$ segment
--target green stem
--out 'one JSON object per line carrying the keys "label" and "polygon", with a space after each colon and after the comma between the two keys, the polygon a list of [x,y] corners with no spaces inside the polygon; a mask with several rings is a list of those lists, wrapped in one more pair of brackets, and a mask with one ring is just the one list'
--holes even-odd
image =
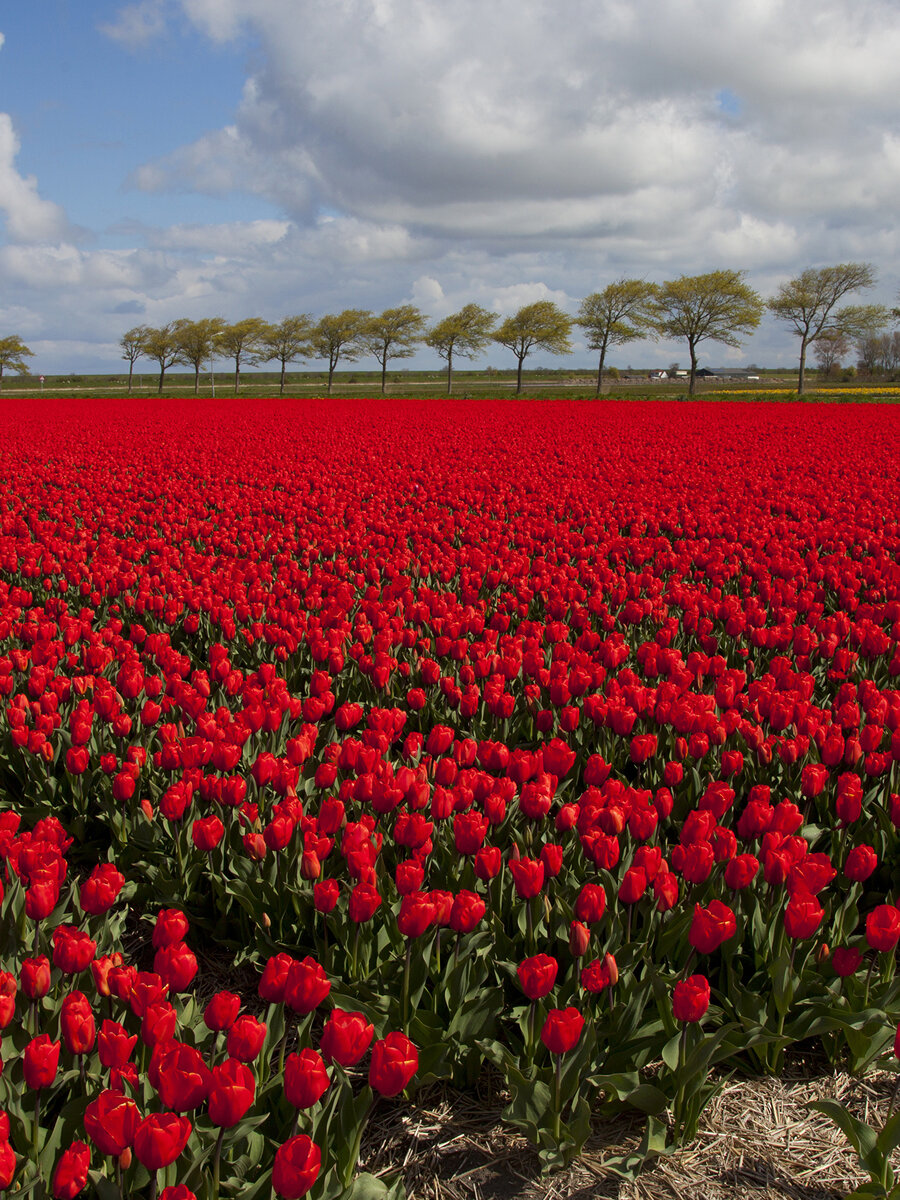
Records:
{"label": "green stem", "polygon": [[35,1103],[32,1136],[32,1145],[34,1157],[38,1170],[39,1177],[42,1177],[39,1153],[40,1110],[41,1098],[41,1089],[37,1088],[35,1096]]}
{"label": "green stem", "polygon": [[359,1159],[362,1139],[365,1128],[375,1106],[376,1100],[374,1095],[364,1116],[360,1122],[356,1130],[351,1151],[346,1164],[343,1181],[344,1187],[346,1190],[351,1186]]}
{"label": "green stem", "polygon": [[225,1128],[223,1125],[219,1130],[214,1153],[213,1169],[212,1200],[218,1200],[220,1181],[220,1170],[221,1154],[224,1138]]}
{"label": "green stem", "polygon": [[185,875],[184,858],[181,837],[181,824],[176,827],[174,838],[179,872],[180,883],[184,886],[185,880]]}
{"label": "green stem", "polygon": [[408,1033],[409,1019],[409,992],[412,946],[412,939],[408,937],[404,965],[404,972],[402,990],[402,1021],[404,1033]]}
{"label": "green stem", "polygon": [[874,969],[877,953],[873,952],[868,971],[866,975],[865,984],[864,1007],[868,1007],[870,983],[871,977]]}
{"label": "green stem", "polygon": [[554,1116],[554,1139],[557,1147],[559,1147],[561,1134],[561,1080],[562,1058],[561,1054],[556,1054],[555,1073]]}
{"label": "green stem", "polygon": [[678,1065],[678,1080],[673,1115],[677,1132],[682,1123],[682,1112],[684,1105],[684,1067],[686,1055],[686,1045],[688,1026],[686,1022],[682,1027],[681,1037],[679,1042]]}

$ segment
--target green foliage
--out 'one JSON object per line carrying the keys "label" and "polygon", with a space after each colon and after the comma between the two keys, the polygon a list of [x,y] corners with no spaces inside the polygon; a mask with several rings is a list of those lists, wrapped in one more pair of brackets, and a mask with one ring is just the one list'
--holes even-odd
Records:
{"label": "green foliage", "polygon": [[231,325],[225,326],[218,335],[217,344],[218,351],[224,356],[233,359],[235,365],[234,382],[235,394],[239,390],[240,382],[240,370],[242,362],[255,363],[259,362],[265,349],[265,337],[269,326],[260,318],[246,318]]}
{"label": "green foliage", "polygon": [[525,357],[535,348],[542,349],[553,354],[565,354],[571,351],[570,336],[572,319],[553,302],[545,300],[521,307],[514,316],[508,317],[492,335],[495,342],[513,351],[518,361],[517,384],[517,394],[521,392],[522,382],[522,368]]}
{"label": "green foliage", "polygon": [[334,372],[341,358],[349,362],[356,362],[363,350],[362,333],[372,314],[367,310],[347,309],[337,314],[328,314],[322,317],[311,332],[311,345],[313,357],[328,360],[328,394],[332,392]]}
{"label": "green foliage", "polygon": [[261,337],[261,344],[257,358],[259,362],[277,360],[280,365],[280,395],[284,392],[286,370],[287,364],[312,354],[313,350],[313,328],[312,317],[308,314],[285,317],[280,323],[267,325]]}
{"label": "green foliage", "polygon": [[659,286],[653,301],[654,322],[659,335],[687,340],[691,361],[689,395],[694,393],[697,362],[697,346],[707,339],[731,346],[739,346],[742,338],[758,327],[764,307],[761,297],[744,282],[744,272],[721,270],[698,276],[682,276]]}
{"label": "green foliage", "polygon": [[399,307],[387,309],[366,321],[361,331],[361,341],[368,353],[374,355],[381,365],[381,392],[385,394],[387,363],[392,359],[413,357],[416,345],[422,340],[427,318],[415,305],[404,305]]}
{"label": "green foliage", "polygon": [[652,303],[657,291],[656,286],[643,280],[622,278],[610,284],[601,292],[595,292],[582,300],[575,323],[586,331],[588,348],[600,351],[597,379],[597,395],[601,389],[604,364],[608,348],[651,336],[653,331],[653,310]]}
{"label": "green foliage", "polygon": [[801,339],[798,394],[803,392],[807,346],[822,336],[842,332],[851,337],[857,336],[853,329],[854,314],[860,312],[851,308],[836,310],[837,303],[848,293],[872,287],[875,283],[875,273],[870,263],[850,262],[821,268],[808,268],[798,276],[781,285],[776,295],[767,301],[768,310],[778,319],[788,324],[792,332]]}
{"label": "green foliage", "polygon": [[452,389],[453,356],[474,357],[483,352],[490,340],[497,317],[473,302],[438,323],[425,335],[424,342],[448,362],[448,395]]}

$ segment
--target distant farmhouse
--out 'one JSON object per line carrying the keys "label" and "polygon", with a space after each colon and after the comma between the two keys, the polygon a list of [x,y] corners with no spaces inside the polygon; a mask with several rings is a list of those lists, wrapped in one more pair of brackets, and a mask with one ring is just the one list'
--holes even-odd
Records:
{"label": "distant farmhouse", "polygon": [[[696,379],[713,379],[758,381],[760,377],[755,368],[699,368],[696,373]],[[623,378],[646,378],[652,381],[664,381],[670,379],[685,379],[690,377],[689,369],[674,368],[669,370],[655,369],[648,372],[639,372],[623,373]]]}

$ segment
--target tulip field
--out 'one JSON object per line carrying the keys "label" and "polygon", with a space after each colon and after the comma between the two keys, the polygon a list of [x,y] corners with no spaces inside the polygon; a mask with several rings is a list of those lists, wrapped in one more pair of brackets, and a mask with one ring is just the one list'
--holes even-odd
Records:
{"label": "tulip field", "polygon": [[[438,1079],[465,1091],[489,1072],[504,1092],[508,1127],[527,1138],[548,1173],[576,1160],[593,1126],[624,1111],[642,1114],[642,1144],[605,1165],[624,1177],[694,1138],[702,1111],[728,1074],[777,1074],[800,1042],[849,1073],[898,1068],[900,989],[895,963],[900,923],[900,408],[875,405],[369,401],[46,401],[0,405],[0,1058],[0,1191],[7,1196],[375,1200],[403,1195],[399,1173],[376,1177],[359,1164],[365,1124],[379,1106],[413,1104],[416,1088]],[[872,1197],[892,1194],[900,1112],[875,1132],[827,1102],[821,1111],[858,1142]],[[212,960],[234,964],[225,987],[203,969]]]}

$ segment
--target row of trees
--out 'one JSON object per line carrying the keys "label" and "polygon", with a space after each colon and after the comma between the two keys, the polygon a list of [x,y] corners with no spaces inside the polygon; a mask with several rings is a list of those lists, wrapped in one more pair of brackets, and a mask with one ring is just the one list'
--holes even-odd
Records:
{"label": "row of trees", "polygon": [[[317,322],[308,314],[287,317],[275,325],[255,317],[228,324],[223,318],[181,319],[158,328],[142,325],[127,331],[120,340],[123,358],[129,363],[128,390],[132,390],[135,363],[142,357],[158,363],[160,393],[168,370],[177,364],[193,366],[197,394],[202,369],[218,357],[234,362],[234,389],[238,392],[242,367],[276,361],[280,366],[280,390],[283,394],[288,364],[309,359],[328,361],[328,394],[338,364],[373,355],[381,366],[381,389],[384,394],[389,361],[411,357],[423,342],[447,363],[447,392],[452,390],[454,361],[479,355],[493,342],[511,350],[517,359],[517,393],[521,391],[524,360],[535,349],[558,355],[571,352],[572,325],[583,328],[589,348],[598,353],[597,394],[602,389],[605,360],[610,349],[645,337],[686,341],[691,363],[689,391],[695,390],[699,348],[705,340],[735,347],[757,327],[766,308],[800,339],[798,393],[804,390],[807,351],[813,346],[822,369],[828,371],[854,341],[866,366],[900,363],[900,338],[884,332],[898,312],[879,305],[839,305],[846,295],[875,286],[873,266],[854,262],[804,271],[766,301],[746,283],[744,272],[724,270],[657,283],[622,278],[583,299],[574,319],[549,300],[524,306],[504,320],[473,302],[428,328],[428,318],[414,305],[404,305],[375,314],[358,308],[324,316]],[[25,357],[33,354],[17,336],[0,340],[0,382],[4,367],[26,374]]]}

